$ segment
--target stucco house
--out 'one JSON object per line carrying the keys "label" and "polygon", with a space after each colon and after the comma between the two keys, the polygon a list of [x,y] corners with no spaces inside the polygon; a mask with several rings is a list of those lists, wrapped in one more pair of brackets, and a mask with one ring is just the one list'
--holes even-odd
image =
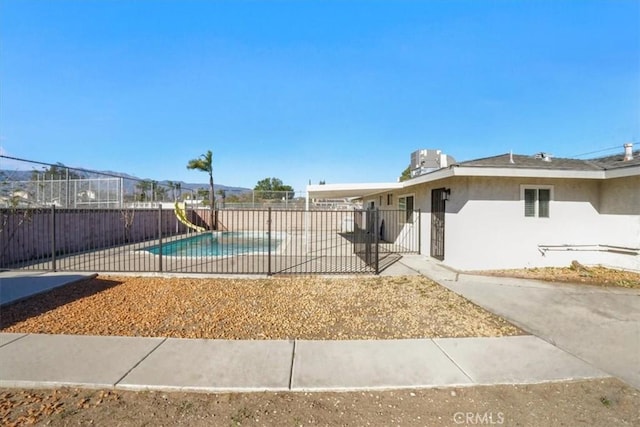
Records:
{"label": "stucco house", "polygon": [[625,144],[617,155],[588,160],[555,158],[542,153],[533,156],[506,154],[457,163],[450,157],[441,155],[438,167],[418,171],[413,178],[403,182],[372,184],[342,184],[308,185],[309,198],[361,197],[366,207],[384,210],[407,210],[407,216],[396,215],[398,224],[387,224],[381,231],[386,242],[402,243],[403,235],[420,228],[419,250],[421,254],[435,258],[456,269],[471,270],[551,266],[568,266],[574,259],[586,265],[600,265],[640,271],[640,151],[633,151],[633,144]]}

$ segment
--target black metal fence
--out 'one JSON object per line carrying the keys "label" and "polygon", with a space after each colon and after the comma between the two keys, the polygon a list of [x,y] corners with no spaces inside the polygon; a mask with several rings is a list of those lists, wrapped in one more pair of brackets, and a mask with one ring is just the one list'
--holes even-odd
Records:
{"label": "black metal fence", "polygon": [[261,210],[218,210],[213,217],[214,227],[211,223],[211,211],[206,209],[187,209],[182,216],[168,209],[64,209],[53,207],[29,209],[0,209],[0,268],[60,271],[209,273],[234,274],[331,274],[378,273],[405,253],[418,253],[420,248],[420,214],[403,211],[353,210],[349,211]]}

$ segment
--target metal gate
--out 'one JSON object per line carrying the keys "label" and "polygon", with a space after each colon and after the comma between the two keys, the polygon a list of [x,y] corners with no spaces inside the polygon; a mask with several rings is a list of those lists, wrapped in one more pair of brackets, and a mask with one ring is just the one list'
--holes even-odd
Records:
{"label": "metal gate", "polygon": [[365,264],[374,270],[376,274],[379,272],[378,261],[378,233],[376,232],[378,220],[378,210],[369,209],[367,210],[360,210],[354,211],[354,253],[365,262]]}
{"label": "metal gate", "polygon": [[441,260],[444,260],[445,252],[445,208],[446,198],[449,191],[443,188],[433,189],[431,195],[431,246],[430,253],[431,257]]}

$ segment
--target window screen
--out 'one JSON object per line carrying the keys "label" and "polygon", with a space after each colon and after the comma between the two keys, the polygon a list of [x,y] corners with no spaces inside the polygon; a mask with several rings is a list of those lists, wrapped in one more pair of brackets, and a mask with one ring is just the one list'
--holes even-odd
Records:
{"label": "window screen", "polygon": [[536,189],[524,189],[525,209],[525,217],[534,217],[535,215],[536,193]]}
{"label": "window screen", "polygon": [[548,218],[549,216],[550,189],[538,189],[538,199],[539,203],[538,210],[538,216],[541,217]]}

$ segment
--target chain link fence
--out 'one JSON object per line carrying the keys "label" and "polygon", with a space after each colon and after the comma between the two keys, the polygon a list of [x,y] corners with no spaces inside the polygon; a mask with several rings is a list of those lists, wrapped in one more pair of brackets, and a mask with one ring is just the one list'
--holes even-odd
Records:
{"label": "chain link fence", "polygon": [[59,163],[53,164],[10,157],[2,155],[0,159],[0,207],[33,208],[55,206],[65,208],[121,209],[127,207],[156,207],[158,203],[171,202],[177,197],[176,189],[173,183],[165,184],[150,180],[145,180],[92,170],[69,167]]}
{"label": "chain link fence", "polygon": [[[105,209],[115,209],[132,208],[144,209],[162,207],[170,209],[176,201],[186,202],[190,207],[209,207],[209,190],[207,186],[197,187],[179,182],[167,181],[160,182],[87,169],[69,167],[60,163],[52,164],[0,155],[0,207],[34,208],[55,206],[60,208]],[[214,187],[215,201],[215,209],[221,210],[238,209],[255,209],[302,210],[307,208],[306,191],[262,191],[238,188]],[[342,199],[312,200],[307,207],[312,210],[350,210],[362,208],[362,202]]]}

